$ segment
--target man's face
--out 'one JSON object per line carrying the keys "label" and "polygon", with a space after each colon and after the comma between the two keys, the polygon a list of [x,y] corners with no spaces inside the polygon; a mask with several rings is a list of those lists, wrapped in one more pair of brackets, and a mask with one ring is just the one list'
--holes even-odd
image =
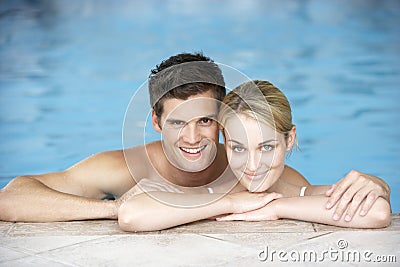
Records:
{"label": "man's face", "polygon": [[209,167],[215,158],[217,152],[218,136],[218,124],[216,120],[218,112],[217,105],[217,101],[210,90],[206,92],[189,97],[187,100],[175,99],[168,99],[164,101],[163,112],[159,121],[153,116],[153,125],[157,131],[162,132],[163,136],[162,144],[167,157],[171,164],[184,171],[191,172],[199,172]]}

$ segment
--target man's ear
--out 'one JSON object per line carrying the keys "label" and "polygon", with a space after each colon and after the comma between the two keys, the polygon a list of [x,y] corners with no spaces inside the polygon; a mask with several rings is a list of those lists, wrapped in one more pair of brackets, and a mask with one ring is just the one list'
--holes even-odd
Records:
{"label": "man's ear", "polygon": [[152,123],[153,127],[155,130],[156,131],[160,133],[162,132],[162,130],[159,124],[159,119],[154,110],[153,108],[152,110]]}
{"label": "man's ear", "polygon": [[297,126],[293,125],[292,129],[289,133],[289,135],[287,141],[287,151],[290,151],[293,147],[295,145],[296,137],[296,127]]}

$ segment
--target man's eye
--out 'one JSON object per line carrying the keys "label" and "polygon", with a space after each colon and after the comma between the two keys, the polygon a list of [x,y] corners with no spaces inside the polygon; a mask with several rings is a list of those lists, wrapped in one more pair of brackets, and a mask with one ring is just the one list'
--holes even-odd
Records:
{"label": "man's eye", "polygon": [[182,121],[172,121],[169,123],[173,126],[183,126],[185,123]]}
{"label": "man's eye", "polygon": [[239,153],[244,151],[244,148],[243,147],[235,146],[231,148],[233,149],[232,150],[235,152],[238,152]]}
{"label": "man's eye", "polygon": [[210,124],[212,121],[212,119],[208,118],[202,118],[200,122],[202,124]]}

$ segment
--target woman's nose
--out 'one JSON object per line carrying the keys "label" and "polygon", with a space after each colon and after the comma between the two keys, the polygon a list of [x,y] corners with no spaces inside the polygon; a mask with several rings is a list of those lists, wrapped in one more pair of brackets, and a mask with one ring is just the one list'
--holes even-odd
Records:
{"label": "woman's nose", "polygon": [[247,170],[252,172],[256,172],[260,164],[260,161],[261,157],[260,152],[250,152],[247,161]]}

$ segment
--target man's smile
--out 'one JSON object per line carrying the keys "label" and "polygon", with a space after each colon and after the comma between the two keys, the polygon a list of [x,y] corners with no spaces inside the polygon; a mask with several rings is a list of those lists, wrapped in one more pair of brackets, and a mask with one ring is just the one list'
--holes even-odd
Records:
{"label": "man's smile", "polygon": [[182,151],[189,154],[195,155],[199,153],[205,149],[206,145],[203,146],[195,148],[187,147],[179,147],[181,151]]}

